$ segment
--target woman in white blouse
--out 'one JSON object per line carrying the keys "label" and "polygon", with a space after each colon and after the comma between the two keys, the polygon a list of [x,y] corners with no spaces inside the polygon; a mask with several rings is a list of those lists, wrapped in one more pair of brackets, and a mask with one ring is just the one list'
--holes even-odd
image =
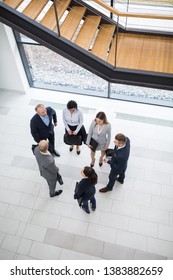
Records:
{"label": "woman in white blouse", "polygon": [[[86,133],[85,129],[83,125],[83,115],[81,111],[79,110],[78,109],[77,103],[73,100],[70,100],[67,104],[67,109],[66,107],[63,111],[63,120],[66,132],[67,133],[70,135],[81,135],[82,137],[83,142],[85,143],[86,139]],[[79,156],[80,153],[80,147],[78,146],[76,146],[76,151]],[[73,151],[74,146],[72,144],[69,149],[70,152]]]}
{"label": "woman in white blouse", "polygon": [[[88,147],[92,148],[92,145],[91,147],[90,143],[92,137],[98,144],[96,148],[96,151],[100,149],[101,153],[99,160],[99,166],[101,167],[103,163],[103,158],[108,147],[110,143],[111,137],[111,126],[109,122],[108,123],[107,118],[104,112],[98,112],[95,119],[92,122],[90,126],[87,138],[86,143],[88,146]],[[95,152],[94,150],[93,152],[91,148],[91,163],[90,166],[93,167],[95,162]]]}

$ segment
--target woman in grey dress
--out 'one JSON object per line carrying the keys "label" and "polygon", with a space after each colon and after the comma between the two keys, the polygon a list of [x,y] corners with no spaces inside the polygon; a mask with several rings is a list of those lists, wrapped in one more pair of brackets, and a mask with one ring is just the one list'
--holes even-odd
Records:
{"label": "woman in grey dress", "polygon": [[[93,167],[95,163],[95,153],[97,150],[101,151],[101,154],[99,160],[99,166],[101,167],[103,163],[103,158],[108,147],[110,143],[111,137],[111,126],[107,119],[107,118],[104,112],[98,112],[95,119],[92,122],[90,126],[87,138],[86,143],[91,150],[91,162],[90,166]],[[90,143],[93,138],[98,144],[95,151],[94,152]]]}

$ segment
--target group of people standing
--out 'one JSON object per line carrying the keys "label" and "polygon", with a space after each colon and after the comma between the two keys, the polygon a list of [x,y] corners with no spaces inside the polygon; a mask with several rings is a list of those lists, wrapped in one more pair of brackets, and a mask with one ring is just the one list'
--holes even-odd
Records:
{"label": "group of people standing", "polygon": [[[105,163],[110,164],[111,170],[109,176],[109,181],[106,187],[99,190],[102,194],[112,190],[116,180],[122,184],[124,183],[125,173],[130,151],[130,140],[122,133],[117,134],[114,139],[115,147],[112,152],[112,156],[109,160],[104,157],[110,144],[111,138],[111,125],[108,121],[105,112],[98,112],[95,117],[90,126],[87,135],[83,122],[83,114],[78,108],[77,104],[74,100],[70,100],[67,105],[62,114],[64,126],[65,126],[65,133],[73,138],[78,135],[81,139],[81,143],[76,145],[76,151],[77,155],[80,155],[81,151],[80,147],[82,142],[89,147],[91,159],[90,166],[86,166],[82,169],[81,174],[83,178],[78,184],[78,190],[74,195],[75,200],[82,197],[82,201],[81,206],[84,211],[89,214],[90,212],[88,203],[90,200],[91,208],[94,212],[96,208],[96,201],[94,196],[96,191],[95,186],[97,183],[98,177],[94,169],[96,151],[100,151],[99,164],[100,168]],[[50,107],[46,107],[42,104],[38,104],[35,108],[36,113],[32,118],[30,123],[31,133],[34,139],[38,144],[34,150],[34,154],[38,164],[41,176],[45,178],[49,186],[49,192],[51,197],[58,195],[63,192],[62,190],[56,191],[56,181],[63,185],[63,182],[58,169],[55,164],[54,156],[61,156],[55,149],[55,139],[54,128],[57,124],[57,118],[55,110]],[[72,152],[75,145],[74,143],[70,143],[69,151]]]}

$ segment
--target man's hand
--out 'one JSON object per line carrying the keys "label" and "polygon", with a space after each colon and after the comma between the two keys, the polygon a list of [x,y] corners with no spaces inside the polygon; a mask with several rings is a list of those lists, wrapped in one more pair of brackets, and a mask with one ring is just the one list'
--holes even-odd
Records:
{"label": "man's hand", "polygon": [[103,162],[106,163],[109,161],[107,159],[103,159]]}

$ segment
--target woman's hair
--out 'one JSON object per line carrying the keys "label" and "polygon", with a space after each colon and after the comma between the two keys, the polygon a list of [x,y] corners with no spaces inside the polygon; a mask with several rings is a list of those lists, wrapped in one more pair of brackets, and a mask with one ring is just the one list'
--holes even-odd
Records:
{"label": "woman's hair", "polygon": [[77,109],[77,104],[74,100],[70,100],[67,104],[67,109],[75,109],[73,108]]}
{"label": "woman's hair", "polygon": [[97,181],[98,177],[95,171],[92,167],[86,166],[85,166],[83,170],[84,175],[85,175],[92,184],[95,185],[97,184]]}
{"label": "woman's hair", "polygon": [[96,116],[96,118],[97,118],[103,121],[104,124],[108,124],[108,121],[105,113],[101,111],[102,112],[98,112]]}

